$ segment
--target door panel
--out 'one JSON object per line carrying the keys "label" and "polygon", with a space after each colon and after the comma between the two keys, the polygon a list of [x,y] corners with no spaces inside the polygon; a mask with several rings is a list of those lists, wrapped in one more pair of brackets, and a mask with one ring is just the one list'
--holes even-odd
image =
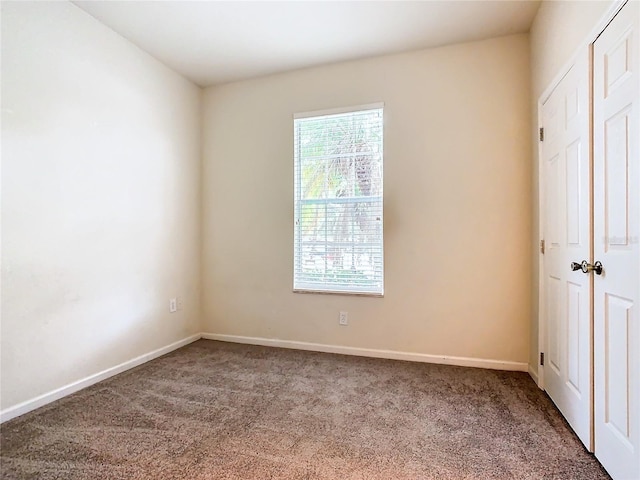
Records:
{"label": "door panel", "polygon": [[581,145],[580,141],[576,141],[567,148],[566,163],[567,193],[567,241],[569,245],[578,246],[582,243],[580,237],[581,233],[580,222],[580,207],[582,199],[580,194],[581,168]]}
{"label": "door panel", "polygon": [[626,108],[606,121],[604,126],[605,154],[603,159],[604,163],[605,209],[605,228],[607,240],[607,247],[628,246],[628,230],[629,218],[628,205],[629,201],[628,180],[629,158],[628,152],[630,139],[629,124],[630,109]]}
{"label": "door panel", "polygon": [[592,450],[592,420],[591,315],[590,306],[591,282],[588,275],[570,268],[571,263],[590,259],[590,169],[589,146],[589,56],[586,48],[541,108],[545,139],[541,146],[544,171],[543,230],[547,246],[543,262],[544,277],[546,326],[544,380],[545,389],[587,448]]}
{"label": "door panel", "polygon": [[561,356],[560,347],[562,340],[561,303],[561,297],[560,293],[561,287],[561,279],[550,275],[547,282],[548,288],[548,314],[549,324],[548,339],[548,362],[549,368],[553,369],[555,376],[561,376]]}
{"label": "door panel", "polygon": [[628,2],[594,43],[593,56],[593,82],[594,208],[594,259],[601,261],[604,267],[603,274],[594,278],[595,445],[595,454],[614,479],[640,479],[640,315],[639,311],[640,293],[640,51],[639,31],[640,3]]}
{"label": "door panel", "polygon": [[612,429],[616,431],[625,442],[629,444],[629,410],[628,393],[630,388],[629,375],[629,365],[630,355],[628,342],[630,331],[630,320],[633,304],[631,300],[606,294],[605,299],[606,304],[604,321],[605,345],[605,373],[604,396],[604,413],[605,421]]}
{"label": "door panel", "polygon": [[580,310],[583,304],[585,303],[581,297],[583,289],[581,285],[568,281],[567,286],[568,296],[567,294],[568,304],[567,312],[568,322],[567,355],[567,382],[577,396],[581,396],[582,389],[580,371],[581,367],[580,362],[580,349],[581,327],[580,320],[584,314]]}

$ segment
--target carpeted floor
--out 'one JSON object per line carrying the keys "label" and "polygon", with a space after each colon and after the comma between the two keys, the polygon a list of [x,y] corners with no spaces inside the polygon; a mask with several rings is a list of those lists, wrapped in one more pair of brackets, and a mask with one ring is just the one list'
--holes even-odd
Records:
{"label": "carpeted floor", "polygon": [[586,452],[545,394],[537,388],[527,374],[343,356],[200,340],[186,347],[2,425],[0,430],[2,479],[340,479],[518,479],[609,479],[594,457]]}

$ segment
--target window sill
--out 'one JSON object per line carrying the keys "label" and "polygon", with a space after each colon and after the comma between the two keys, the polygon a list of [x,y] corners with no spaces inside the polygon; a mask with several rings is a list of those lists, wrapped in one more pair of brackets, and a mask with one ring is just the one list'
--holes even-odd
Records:
{"label": "window sill", "polygon": [[385,293],[360,292],[356,291],[331,291],[321,290],[299,289],[292,289],[293,293],[302,294],[314,294],[333,295],[356,296],[366,297],[383,298]]}

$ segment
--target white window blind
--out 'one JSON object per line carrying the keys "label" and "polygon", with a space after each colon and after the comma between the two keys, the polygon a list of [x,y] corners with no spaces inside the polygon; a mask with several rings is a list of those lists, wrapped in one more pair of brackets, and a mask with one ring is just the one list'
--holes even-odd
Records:
{"label": "white window blind", "polygon": [[295,218],[294,239],[294,290],[383,295],[383,107],[377,105],[338,113],[302,115],[294,119],[294,161],[295,197],[294,214]]}

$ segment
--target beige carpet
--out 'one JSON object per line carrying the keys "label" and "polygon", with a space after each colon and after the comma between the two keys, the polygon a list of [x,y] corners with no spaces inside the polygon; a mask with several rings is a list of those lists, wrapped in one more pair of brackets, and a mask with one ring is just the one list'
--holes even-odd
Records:
{"label": "beige carpet", "polygon": [[2,479],[364,479],[601,479],[609,478],[593,456],[586,452],[544,393],[537,388],[527,374],[382,360],[223,343],[203,340],[2,425],[0,430]]}

